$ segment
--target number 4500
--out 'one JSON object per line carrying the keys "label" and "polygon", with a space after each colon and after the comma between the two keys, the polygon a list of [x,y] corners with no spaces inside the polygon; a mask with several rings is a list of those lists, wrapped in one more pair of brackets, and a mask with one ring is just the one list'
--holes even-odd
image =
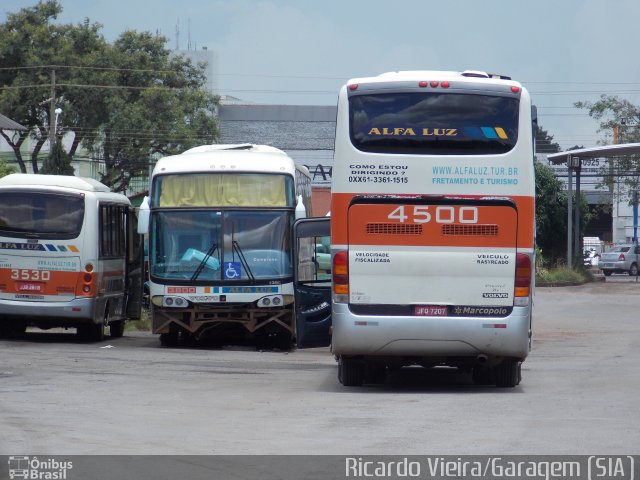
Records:
{"label": "number 4500", "polygon": [[430,222],[434,219],[436,223],[449,224],[455,223],[466,224],[473,224],[478,223],[478,208],[470,206],[438,206],[434,208],[433,206],[400,206],[393,210],[387,217],[391,220],[395,220],[401,223],[409,222],[416,223],[426,223]]}

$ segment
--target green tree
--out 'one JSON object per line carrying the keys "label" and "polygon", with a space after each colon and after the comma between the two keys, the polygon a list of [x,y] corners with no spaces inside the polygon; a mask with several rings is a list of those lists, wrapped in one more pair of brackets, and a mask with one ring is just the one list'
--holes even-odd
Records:
{"label": "green tree", "polygon": [[53,149],[43,163],[40,172],[41,174],[62,175],[74,175],[74,170],[70,162],[70,158],[64,148],[60,139],[58,139],[55,144]]}
{"label": "green tree", "polygon": [[[557,178],[553,169],[540,162],[535,162],[536,221],[536,243],[541,249],[546,260],[554,263],[558,260],[566,259],[568,230],[567,227],[567,193],[564,189],[561,181]],[[582,237],[592,215],[584,196],[581,196],[580,221],[580,234]],[[573,200],[575,201],[575,194]]]}
{"label": "green tree", "polygon": [[552,141],[554,137],[541,127],[536,125],[535,137],[536,151],[538,153],[546,154],[551,153],[556,153],[561,151],[560,145],[556,142]]}
{"label": "green tree", "polygon": [[0,178],[10,174],[12,173],[16,173],[16,169],[13,165],[9,165],[5,160],[0,160]]}
{"label": "green tree", "polygon": [[567,233],[567,197],[561,181],[557,178],[553,169],[540,162],[535,162],[536,221],[536,243],[542,250],[544,256],[547,260],[554,261],[566,255]]}
{"label": "green tree", "polygon": [[177,153],[198,144],[213,143],[218,140],[218,128],[215,114],[218,98],[204,90],[204,67],[174,55],[165,46],[167,39],[147,32],[125,32],[111,45],[100,34],[101,25],[86,20],[76,25],[54,23],[62,8],[58,0],[42,0],[37,5],[7,15],[7,20],[0,27],[0,108],[29,130],[16,134],[0,131],[2,136],[12,148],[21,171],[27,171],[22,154],[24,142],[30,135],[33,143],[30,159],[33,171],[38,172],[40,152],[49,139],[49,133],[52,91],[51,84],[55,72],[54,95],[63,111],[59,133],[69,139],[69,156],[73,159],[83,147],[95,160],[104,161],[106,172],[101,180],[119,191],[125,190],[132,177],[146,174],[148,162],[155,156]]}
{"label": "green tree", "polygon": [[101,107],[104,111],[99,128],[84,144],[91,152],[104,160],[107,170],[102,180],[117,190],[124,190],[132,176],[143,175],[147,172],[149,160],[154,157],[175,154],[193,146],[217,141],[219,137],[216,110],[218,98],[203,89],[205,79],[203,66],[195,66],[187,59],[174,55],[164,47],[167,39],[145,32],[128,31],[123,33],[109,50],[110,64],[118,66],[115,81],[120,88],[110,90],[102,94]]}
{"label": "green tree", "polygon": [[21,171],[26,172],[26,165],[22,155],[22,148],[27,138],[31,137],[33,146],[29,155],[33,171],[38,172],[40,152],[49,139],[49,128],[52,122],[51,116],[52,81],[55,75],[55,88],[53,94],[59,98],[65,96],[65,117],[69,122],[69,128],[62,128],[61,133],[74,130],[75,136],[70,153],[72,157],[84,135],[86,124],[72,121],[76,103],[82,104],[83,98],[66,91],[62,85],[80,83],[76,69],[54,68],[55,65],[81,65],[92,60],[92,54],[106,43],[99,34],[99,24],[91,25],[88,21],[75,26],[52,23],[63,10],[58,0],[42,1],[35,6],[8,14],[6,22],[0,25],[0,64],[4,67],[0,72],[0,107],[28,129],[17,134],[0,131],[1,135],[12,148]]}

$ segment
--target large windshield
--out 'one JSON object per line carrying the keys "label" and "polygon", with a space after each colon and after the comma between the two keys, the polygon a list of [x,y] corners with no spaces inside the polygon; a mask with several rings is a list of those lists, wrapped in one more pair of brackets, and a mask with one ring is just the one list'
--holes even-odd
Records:
{"label": "large windshield", "polygon": [[475,94],[445,93],[413,93],[389,93],[352,96],[349,100],[350,112],[350,134],[353,145],[361,151],[376,153],[455,155],[471,155],[504,153],[512,149],[517,141],[519,102],[517,98]]}
{"label": "large windshield", "polygon": [[152,220],[153,238],[150,255],[150,274],[158,279],[197,282],[237,281],[244,282],[284,279],[293,275],[290,254],[290,228],[293,213],[289,211],[230,210],[204,211],[175,210],[156,212]]}
{"label": "large windshield", "polygon": [[1,191],[0,196],[0,234],[5,236],[24,237],[36,237],[44,239],[70,239],[75,238],[79,235],[82,228],[84,216],[84,196],[80,195],[51,193],[47,192]]}

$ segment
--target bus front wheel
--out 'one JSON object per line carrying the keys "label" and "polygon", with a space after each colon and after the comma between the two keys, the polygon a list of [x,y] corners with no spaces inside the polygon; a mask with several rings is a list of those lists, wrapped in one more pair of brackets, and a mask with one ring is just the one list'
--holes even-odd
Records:
{"label": "bus front wheel", "polygon": [[94,342],[100,342],[104,340],[104,325],[101,323],[97,324],[92,324],[79,326],[77,329],[77,333],[80,338],[85,341]]}
{"label": "bus front wheel", "polygon": [[340,383],[344,386],[360,386],[364,383],[365,370],[363,361],[359,359],[347,358],[340,356],[338,367],[338,376]]}
{"label": "bus front wheel", "polygon": [[125,327],[125,323],[126,322],[124,320],[116,321],[109,323],[110,333],[110,337],[113,338],[119,338],[123,336]]}
{"label": "bus front wheel", "polygon": [[178,345],[179,335],[179,331],[171,331],[169,332],[160,334],[160,342],[161,346],[166,347],[174,347]]}

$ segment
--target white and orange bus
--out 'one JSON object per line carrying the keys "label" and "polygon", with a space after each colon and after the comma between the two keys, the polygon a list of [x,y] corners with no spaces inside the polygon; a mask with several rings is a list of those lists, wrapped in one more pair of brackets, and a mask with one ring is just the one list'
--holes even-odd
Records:
{"label": "white and orange bus", "polygon": [[520,382],[521,364],[530,351],[535,228],[533,124],[535,115],[528,92],[516,80],[476,71],[460,72],[417,71],[392,73],[350,80],[339,93],[333,172],[331,218],[331,250],[333,265],[332,350],[339,362],[339,381],[350,386],[382,381],[389,369],[410,365],[457,367],[471,373],[475,383],[512,387]]}
{"label": "white and orange bus", "polygon": [[105,185],[92,179],[70,176],[27,174],[11,174],[0,179],[0,337],[23,332],[29,324],[45,329],[53,327],[73,327],[85,340],[98,341],[104,339],[104,327],[109,325],[111,337],[123,336],[125,319],[140,318],[142,290],[142,238],[137,232],[137,221],[134,209],[126,196],[113,192]]}
{"label": "white and orange bus", "polygon": [[[180,154],[159,159],[152,173],[150,196],[141,206],[139,231],[148,234],[150,307],[153,333],[160,334],[161,345],[170,346],[177,344],[180,338],[211,338],[223,341],[253,339],[257,344],[289,349],[293,341],[302,342],[303,332],[296,332],[294,309],[292,227],[296,217],[305,217],[310,208],[311,178],[306,168],[297,164],[284,152],[271,146],[247,144],[221,145],[197,146]],[[303,279],[312,276],[311,243],[304,240]]]}

